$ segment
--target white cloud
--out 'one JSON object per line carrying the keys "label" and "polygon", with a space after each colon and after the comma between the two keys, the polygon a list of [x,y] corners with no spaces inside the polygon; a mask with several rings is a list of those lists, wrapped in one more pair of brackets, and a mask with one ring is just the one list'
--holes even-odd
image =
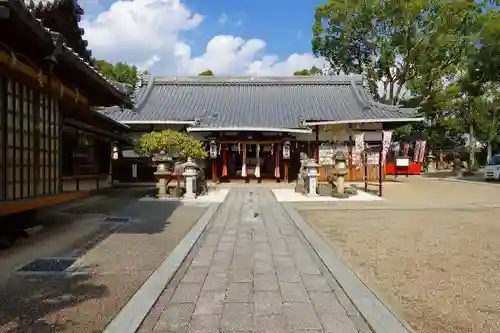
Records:
{"label": "white cloud", "polygon": [[[85,30],[85,36],[95,56],[112,62],[123,61],[135,64],[156,74],[194,75],[206,69],[212,69],[216,75],[292,75],[295,70],[322,65],[322,61],[311,54],[292,54],[280,61],[277,56],[265,54],[266,42],[260,39],[244,39],[236,36],[226,35],[215,36],[206,44],[205,53],[199,56],[193,56],[191,48],[183,39],[183,33],[197,29],[203,21],[203,16],[190,10],[181,0],[119,0],[112,4],[109,9],[93,17],[87,18],[80,24]],[[219,17],[219,23],[227,22],[228,15]]]}

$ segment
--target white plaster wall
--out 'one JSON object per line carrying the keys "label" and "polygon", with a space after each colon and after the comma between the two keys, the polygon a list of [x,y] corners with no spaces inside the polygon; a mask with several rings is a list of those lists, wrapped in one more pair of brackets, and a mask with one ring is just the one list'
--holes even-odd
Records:
{"label": "white plaster wall", "polygon": [[[380,141],[382,137],[382,123],[367,123],[363,124],[358,124],[354,125],[354,132],[365,132],[365,141]],[[336,138],[333,132],[327,130],[324,126],[320,126],[319,141],[333,141],[336,139],[340,141],[348,141],[349,135],[345,133]],[[305,133],[292,133],[298,141],[309,141],[314,142],[317,135],[313,132],[309,134]],[[202,141],[207,140],[208,134],[203,132],[189,132],[188,134],[194,138]],[[174,125],[164,126],[156,125],[155,130],[169,129],[176,130],[181,130],[184,126],[176,126]],[[133,151],[124,151],[124,156],[128,156],[132,157],[134,155]],[[135,133],[132,135],[134,139],[139,139],[141,133]],[[224,133],[229,136],[233,134],[237,136],[238,132],[234,132],[230,133]],[[348,128],[348,123],[342,126],[344,127],[346,132]],[[269,136],[277,134],[269,132]]]}
{"label": "white plaster wall", "polygon": [[[359,132],[365,132],[365,141],[380,141],[382,137],[382,124],[380,123],[360,124],[359,126],[352,130],[354,133]],[[344,128],[342,134],[336,136],[332,131],[328,131],[326,127],[319,127],[319,141],[332,141],[336,140],[341,141],[349,141],[349,134],[347,133],[348,127],[347,124],[343,126]],[[313,133],[309,134],[304,134],[300,133],[294,135],[298,141],[309,141],[314,142],[316,138],[316,134],[313,130]]]}

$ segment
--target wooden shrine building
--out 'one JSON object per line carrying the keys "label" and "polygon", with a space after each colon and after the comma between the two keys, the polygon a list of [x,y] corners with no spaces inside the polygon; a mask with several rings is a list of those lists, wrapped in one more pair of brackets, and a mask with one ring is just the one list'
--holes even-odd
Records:
{"label": "wooden shrine building", "polygon": [[[375,103],[363,85],[360,76],[270,77],[248,78],[196,77],[183,78],[143,76],[137,86],[135,94],[135,106],[131,109],[109,108],[102,112],[113,119],[129,126],[138,136],[144,132],[165,129],[185,131],[205,142],[212,161],[206,164],[206,172],[213,180],[230,181],[245,179],[289,181],[294,180],[300,167],[300,155],[313,157],[325,166],[332,163],[332,150],[343,149],[352,157],[355,133],[364,133],[363,140],[369,145],[381,145],[383,131],[408,122],[421,121],[411,110]],[[152,166],[148,166],[149,160],[141,164],[140,160],[130,158],[146,171],[133,174],[141,181],[153,181]],[[351,158],[349,164],[349,180],[362,180],[362,169],[356,159]],[[132,174],[129,164],[116,176],[123,181],[128,181]],[[126,161],[121,161],[120,165],[127,165]],[[374,178],[379,173],[374,169]]]}
{"label": "wooden shrine building", "polygon": [[94,108],[100,106],[123,105],[127,99],[125,91],[103,77],[92,64],[91,53],[87,48],[87,43],[82,37],[84,31],[77,26],[83,11],[74,0],[0,0],[0,217],[62,202],[87,195],[89,190],[111,185],[111,156],[114,143],[127,143],[130,139],[122,134],[128,127],[100,114]]}

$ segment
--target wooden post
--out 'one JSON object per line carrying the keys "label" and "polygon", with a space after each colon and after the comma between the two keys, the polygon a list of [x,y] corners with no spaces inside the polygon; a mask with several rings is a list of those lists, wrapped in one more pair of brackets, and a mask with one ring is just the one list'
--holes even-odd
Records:
{"label": "wooden post", "polygon": [[349,129],[349,136],[348,141],[349,139],[348,148],[348,175],[347,179],[350,181],[354,181],[355,179],[355,175],[353,171],[352,173],[353,166],[352,162],[353,146],[353,140],[352,133],[351,128],[352,130],[352,125],[350,124],[348,125]]}
{"label": "wooden post", "polygon": [[212,180],[213,182],[217,182],[217,159],[212,159]]}
{"label": "wooden post", "polygon": [[363,151],[364,167],[364,189],[366,193],[368,189],[368,171],[367,158],[367,154],[366,150]]}
{"label": "wooden post", "polygon": [[289,182],[288,172],[289,170],[289,161],[288,159],[284,159],[284,182],[287,183]]}
{"label": "wooden post", "polygon": [[315,138],[316,146],[314,156],[315,158],[315,162],[318,163],[319,161],[319,127],[317,124],[315,127]]}
{"label": "wooden post", "polygon": [[383,141],[381,144],[379,155],[379,168],[378,172],[379,184],[379,196],[382,197],[382,185],[383,167],[383,163],[382,159],[383,153]]}

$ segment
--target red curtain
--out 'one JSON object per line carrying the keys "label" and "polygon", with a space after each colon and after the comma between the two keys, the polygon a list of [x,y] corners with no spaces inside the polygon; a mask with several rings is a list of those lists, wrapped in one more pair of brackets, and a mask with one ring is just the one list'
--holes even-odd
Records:
{"label": "red curtain", "polygon": [[222,177],[226,177],[228,174],[227,161],[228,163],[228,148],[227,144],[226,144],[223,149],[222,156]]}
{"label": "red curtain", "polygon": [[280,146],[281,145],[277,144],[274,150],[275,158],[275,178],[280,178]]}

